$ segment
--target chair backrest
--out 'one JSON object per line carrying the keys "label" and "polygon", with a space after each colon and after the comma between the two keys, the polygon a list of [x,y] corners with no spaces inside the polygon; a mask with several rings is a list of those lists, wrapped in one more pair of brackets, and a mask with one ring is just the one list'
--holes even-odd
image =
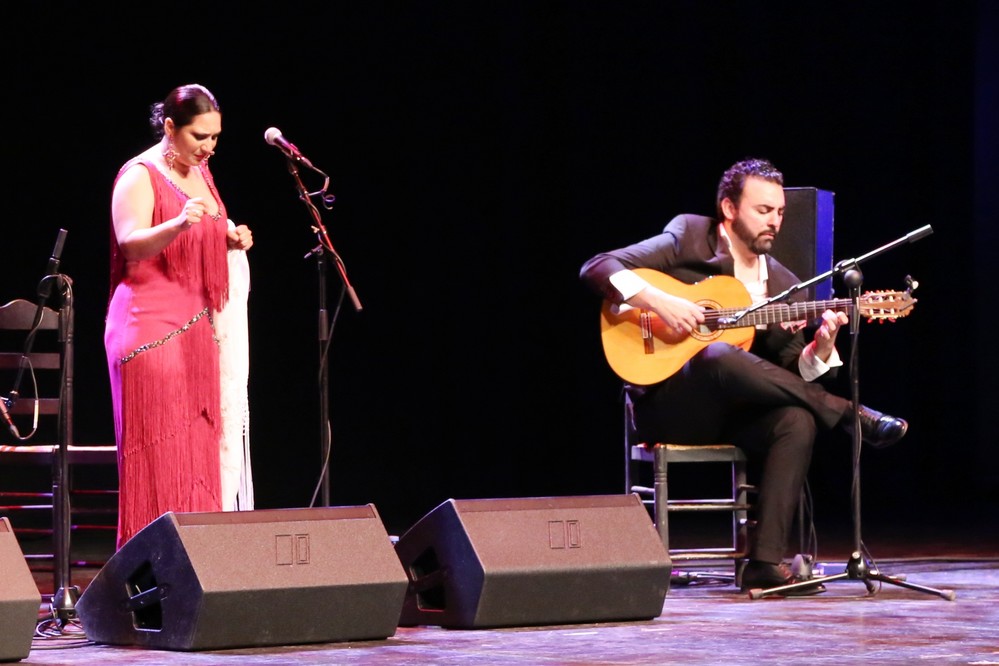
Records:
{"label": "chair backrest", "polygon": [[[71,307],[58,311],[24,299],[15,299],[0,307],[0,387],[17,393],[8,410],[18,429],[19,438],[6,427],[0,428],[0,443],[19,443],[20,438],[30,439],[32,444],[55,444],[64,439],[68,446],[71,442],[72,320]],[[37,432],[35,426],[35,410],[38,414]]]}

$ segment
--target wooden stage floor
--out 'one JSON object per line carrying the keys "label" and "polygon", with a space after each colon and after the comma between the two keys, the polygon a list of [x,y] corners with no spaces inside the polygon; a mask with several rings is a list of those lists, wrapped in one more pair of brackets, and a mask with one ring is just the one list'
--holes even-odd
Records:
{"label": "wooden stage floor", "polygon": [[[954,591],[954,600],[889,584],[868,581],[877,588],[870,594],[864,580],[846,577],[826,583],[827,592],[812,597],[751,599],[727,582],[705,581],[681,584],[674,578],[660,616],[652,620],[494,629],[448,629],[437,627],[401,627],[384,640],[204,651],[181,651],[94,645],[72,621],[61,630],[50,621],[45,602],[40,612],[39,631],[23,664],[72,666],[79,664],[289,665],[322,664],[437,664],[442,666],[474,664],[547,664],[576,665],[649,664],[935,664],[999,664],[999,541],[992,518],[984,521],[994,527],[948,534],[945,529],[887,528],[865,544],[878,560],[868,560],[883,572],[932,589]],[[819,562],[815,574],[844,574],[851,541],[830,544],[827,551],[838,554]],[[94,571],[86,568],[73,571],[73,584],[84,587]],[[36,574],[43,597],[51,592],[52,578]],[[303,617],[323,612],[318,608],[302,608]]]}

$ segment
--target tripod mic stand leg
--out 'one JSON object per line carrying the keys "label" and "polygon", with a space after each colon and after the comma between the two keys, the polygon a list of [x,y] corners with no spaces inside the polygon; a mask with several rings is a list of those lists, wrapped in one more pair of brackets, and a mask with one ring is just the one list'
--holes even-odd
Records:
{"label": "tripod mic stand leg", "polygon": [[917,591],[933,594],[950,601],[955,600],[956,595],[952,590],[938,589],[907,582],[901,577],[883,574],[876,569],[872,569],[862,557],[859,552],[854,552],[848,565],[848,570],[851,578],[857,578],[863,580],[869,592],[873,594],[876,588],[872,581],[878,581]]}
{"label": "tripod mic stand leg", "polygon": [[956,598],[956,594],[953,590],[947,589],[938,589],[907,582],[896,577],[879,573],[880,572],[872,572],[867,578],[887,583],[913,590],[927,593],[935,595],[949,601],[954,601]]}
{"label": "tripod mic stand leg", "polygon": [[[844,573],[810,579],[798,581],[783,585],[767,588],[754,588],[748,591],[749,598],[755,600],[768,596],[774,595],[785,596],[806,596],[809,594],[817,594],[825,590],[822,584],[829,581],[841,579],[849,577],[849,573]],[[802,593],[794,594],[797,590],[802,590]],[[809,593],[808,588],[814,588]]]}

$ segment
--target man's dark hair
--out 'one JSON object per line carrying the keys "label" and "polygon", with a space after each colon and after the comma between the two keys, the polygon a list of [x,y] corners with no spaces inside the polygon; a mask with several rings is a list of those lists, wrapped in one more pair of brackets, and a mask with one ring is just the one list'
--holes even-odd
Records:
{"label": "man's dark hair", "polygon": [[730,199],[735,205],[739,205],[745,182],[748,177],[756,177],[774,183],[783,187],[784,181],[783,175],[769,160],[756,158],[747,158],[731,166],[723,175],[718,186],[716,203],[718,219],[723,219],[721,204],[725,198]]}

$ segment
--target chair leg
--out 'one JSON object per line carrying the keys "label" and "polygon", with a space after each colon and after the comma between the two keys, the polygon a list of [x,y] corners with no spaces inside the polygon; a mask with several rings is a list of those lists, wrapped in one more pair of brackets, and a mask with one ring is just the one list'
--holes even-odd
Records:
{"label": "chair leg", "polygon": [[629,428],[626,421],[624,436],[624,493],[628,494],[632,492],[632,473],[631,450],[632,443],[629,434]]}
{"label": "chair leg", "polygon": [[[737,553],[748,553],[749,527],[748,512],[744,509],[733,512],[733,546]],[[748,504],[748,492],[747,467],[745,461],[738,460],[732,462],[733,476],[733,499],[740,507]],[[734,577],[736,587],[741,587],[742,573],[747,562],[746,558],[737,556],[734,560]]]}
{"label": "chair leg", "polygon": [[631,453],[631,448],[636,443],[635,431],[634,427],[632,402],[630,397],[625,391],[623,399],[623,430],[624,456],[624,493],[628,494],[632,492],[633,480],[632,482],[633,472]]}
{"label": "chair leg", "polygon": [[654,519],[655,525],[666,551],[669,552],[668,496],[667,467],[667,447],[661,444],[656,444],[653,449],[653,459]]}

